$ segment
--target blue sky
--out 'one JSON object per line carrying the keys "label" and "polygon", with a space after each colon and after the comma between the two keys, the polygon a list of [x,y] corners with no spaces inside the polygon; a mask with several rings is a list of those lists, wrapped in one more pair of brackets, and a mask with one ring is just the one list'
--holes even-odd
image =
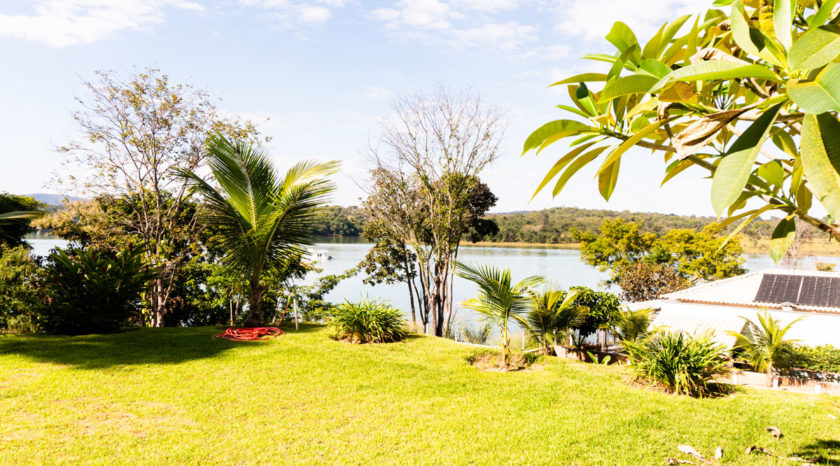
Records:
{"label": "blue sky", "polygon": [[584,70],[600,70],[597,63],[578,59],[585,53],[607,50],[603,38],[613,21],[624,20],[646,39],[663,21],[704,8],[710,0],[425,0],[403,1],[289,0],[0,0],[0,133],[3,141],[0,189],[18,193],[59,191],[48,183],[53,173],[61,174],[61,156],[54,149],[77,135],[71,112],[76,109],[74,97],[84,95],[83,82],[93,78],[94,70],[105,69],[128,75],[137,67],[156,66],[176,81],[187,81],[221,99],[218,108],[254,120],[272,140],[266,147],[280,168],[303,158],[343,160],[336,204],[357,205],[366,171],[368,143],[376,139],[381,118],[387,116],[394,96],[404,93],[431,93],[440,85],[453,90],[471,90],[503,111],[507,127],[501,157],[483,176],[500,199],[495,212],[563,206],[710,215],[709,185],[702,172],[690,172],[658,189],[664,169],[662,158],[640,150],[626,156],[616,193],[608,204],[599,197],[592,171],[582,171],[556,199],[544,193],[529,203],[534,188],[561,152],[561,147],[535,155],[519,156],[525,136],[545,121],[567,117],[553,106],[564,101],[564,91],[546,87],[555,80]]}

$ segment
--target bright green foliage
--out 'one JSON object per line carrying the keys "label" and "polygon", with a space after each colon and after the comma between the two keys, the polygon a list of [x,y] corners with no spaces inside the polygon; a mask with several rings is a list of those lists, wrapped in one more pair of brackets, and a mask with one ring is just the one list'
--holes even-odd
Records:
{"label": "bright green foliage", "polygon": [[37,307],[37,325],[48,333],[72,335],[115,332],[130,319],[139,317],[141,295],[155,275],[155,271],[143,263],[143,249],[135,247],[115,254],[86,250],[71,250],[57,249],[47,257],[41,284],[44,294],[43,302]]}
{"label": "bright green foliage", "polygon": [[559,338],[566,335],[569,329],[583,323],[586,314],[586,310],[574,304],[578,294],[575,290],[569,293],[553,288],[539,292],[531,292],[531,307],[525,318],[527,329],[533,339],[541,343],[543,354],[553,354],[552,344],[558,344]]}
{"label": "bright green foliage", "polygon": [[672,393],[701,397],[714,393],[717,388],[714,379],[729,372],[726,366],[728,361],[726,349],[712,339],[710,335],[695,337],[675,332],[657,333],[642,341],[623,341],[624,347],[631,362],[631,367],[638,376]]}
{"label": "bright green foliage", "polygon": [[[663,153],[666,164],[664,183],[691,167],[700,167],[711,174],[711,203],[718,216],[728,217],[725,223],[742,222],[733,234],[765,212],[776,211],[784,217],[772,235],[772,258],[778,262],[792,242],[795,216],[840,241],[840,229],[833,221],[840,217],[840,157],[837,153],[837,113],[840,109],[840,33],[835,0],[821,2],[810,0],[717,0],[712,9],[696,17],[683,16],[663,26],[646,42],[640,42],[629,27],[618,21],[606,38],[616,49],[614,53],[584,56],[602,63],[605,73],[584,73],[554,84],[567,86],[572,106],[558,106],[572,118],[546,123],[527,138],[522,152],[539,151],[563,139],[569,148],[540,183],[537,192],[554,182],[553,194],[557,196],[572,175],[586,165],[597,164],[598,190],[608,200],[615,189],[622,158],[632,146]],[[830,214],[828,220],[811,214],[814,196]]]}
{"label": "bright green foliage", "polygon": [[614,330],[619,338],[626,341],[637,341],[644,337],[648,334],[651,321],[651,309],[639,309],[637,310],[627,310],[621,311],[621,319],[616,326]]}
{"label": "bright green foliage", "polygon": [[583,321],[572,327],[577,331],[577,346],[581,346],[584,339],[598,331],[612,329],[620,320],[621,301],[614,293],[596,291],[586,287],[579,286],[570,288],[570,292],[576,293],[573,306],[577,307],[584,315]]}
{"label": "bright green foliage", "polygon": [[[628,366],[598,366],[557,358],[541,358],[539,370],[504,373],[478,371],[463,360],[477,350],[445,339],[417,336],[395,345],[354,345],[330,339],[332,329],[302,324],[299,333],[285,325],[286,335],[272,340],[245,344],[211,339],[219,330],[213,327],[146,329],[103,336],[60,337],[0,335],[0,430],[0,464],[79,463],[89,459],[108,464],[185,464],[244,464],[260,462],[347,464],[496,464],[665,465],[669,457],[693,459],[679,454],[675,446],[688,443],[708,457],[720,445],[725,453],[719,464],[736,465],[792,464],[784,460],[744,452],[748,445],[764,446],[780,456],[823,457],[827,463],[840,461],[836,441],[840,436],[840,412],[832,403],[840,403],[840,397],[743,388],[724,398],[698,399],[643,389],[627,384]],[[765,432],[766,426],[777,426],[785,435],[780,442]]]}
{"label": "bright green foliage", "polygon": [[[708,281],[735,276],[744,273],[742,251],[739,240],[727,241],[719,235],[721,225],[715,224],[708,225],[698,232],[690,229],[674,229],[661,236],[651,232],[643,233],[639,224],[618,219],[603,222],[599,234],[584,232],[575,233],[581,244],[581,256],[584,262],[611,273],[610,282],[620,284],[627,300],[638,301],[657,298],[661,292],[675,291],[698,281]],[[672,274],[664,270],[639,269],[638,264],[649,264],[671,269]],[[650,286],[638,282],[644,278],[651,278]]]}
{"label": "bright green foliage", "polygon": [[510,269],[500,269],[492,266],[480,265],[473,266],[461,263],[457,263],[457,268],[459,276],[476,284],[479,289],[479,297],[463,302],[462,306],[479,314],[483,320],[491,322],[499,329],[501,336],[502,359],[500,364],[503,369],[507,367],[510,359],[509,344],[509,324],[512,319],[524,327],[528,326],[524,316],[530,307],[529,290],[543,281],[542,277],[530,276],[514,284],[511,277]]}
{"label": "bright green foliage", "polygon": [[183,170],[179,173],[191,180],[195,188],[204,198],[208,212],[206,221],[218,230],[224,252],[222,259],[226,266],[240,273],[247,281],[249,289],[249,313],[246,323],[251,326],[263,323],[262,296],[266,289],[263,272],[293,255],[300,254],[300,246],[312,242],[312,222],[315,215],[326,203],[328,195],[335,189],[327,177],[337,171],[338,162],[319,164],[308,162],[300,163],[293,167],[282,177],[276,172],[267,155],[254,145],[244,140],[230,140],[218,133],[208,138],[208,163],[218,188],[193,172]]}
{"label": "bright green foliage", "polygon": [[357,343],[375,343],[396,342],[404,339],[407,334],[406,323],[400,310],[393,307],[387,302],[366,298],[358,302],[346,302],[337,306],[333,311],[332,325],[335,327],[337,338]]}
{"label": "bright green foliage", "polygon": [[470,326],[466,325],[461,328],[461,334],[466,342],[474,344],[486,345],[492,331],[492,323],[486,322],[482,325],[474,329]]}
{"label": "bright green foliage", "polygon": [[27,246],[22,245],[12,248],[0,248],[0,328],[18,332],[32,332],[36,330],[34,324],[35,320],[33,314],[40,295],[37,287],[38,275],[41,268],[37,261],[32,257]]}
{"label": "bright green foliage", "polygon": [[794,346],[791,352],[789,363],[790,368],[798,368],[831,373],[836,374],[835,381],[840,377],[840,348],[829,345],[823,345],[815,347]]}
{"label": "bright green foliage", "polygon": [[766,372],[768,377],[768,383],[771,383],[776,372],[788,367],[795,340],[785,339],[785,335],[794,324],[801,319],[797,319],[784,326],[767,312],[757,314],[757,322],[744,318],[746,322],[745,327],[742,333],[728,332],[736,338],[735,347],[742,352],[744,358],[755,370]]}

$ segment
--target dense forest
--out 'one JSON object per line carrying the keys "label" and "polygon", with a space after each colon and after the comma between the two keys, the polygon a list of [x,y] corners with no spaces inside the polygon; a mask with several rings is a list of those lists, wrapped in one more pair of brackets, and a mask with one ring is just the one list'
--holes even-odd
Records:
{"label": "dense forest", "polygon": [[[574,243],[573,231],[577,230],[582,231],[597,232],[604,220],[617,218],[642,224],[642,231],[663,234],[672,229],[698,229],[716,220],[712,217],[684,216],[668,214],[586,209],[570,207],[557,207],[538,211],[528,211],[494,214],[487,217],[496,221],[500,231],[485,240],[492,242],[508,242],[553,244]],[[316,227],[317,234],[321,236],[360,236],[367,216],[361,207],[348,207],[330,206],[319,215]],[[747,238],[756,239],[769,237],[774,227],[774,222],[757,220],[751,223],[742,233]]]}

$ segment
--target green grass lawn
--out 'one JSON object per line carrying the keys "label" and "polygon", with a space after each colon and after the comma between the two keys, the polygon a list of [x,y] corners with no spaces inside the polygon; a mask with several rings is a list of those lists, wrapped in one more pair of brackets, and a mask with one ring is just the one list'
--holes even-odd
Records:
{"label": "green grass lawn", "polygon": [[[217,329],[146,329],[110,336],[60,337],[0,336],[0,465],[25,462],[166,463],[439,463],[664,464],[668,456],[688,459],[676,451],[679,444],[690,444],[710,457],[716,446],[724,447],[724,463],[767,463],[769,457],[743,454],[746,447],[755,444],[781,454],[808,457],[822,455],[823,462],[840,465],[840,408],[840,398],[745,389],[722,399],[690,399],[628,386],[626,368],[591,365],[549,358],[540,369],[514,373],[478,372],[463,360],[473,349],[449,341],[416,336],[403,343],[359,346],[330,340],[328,329],[309,327],[272,341],[239,343],[210,339]],[[778,426],[785,436],[778,442],[763,430],[768,426]]]}

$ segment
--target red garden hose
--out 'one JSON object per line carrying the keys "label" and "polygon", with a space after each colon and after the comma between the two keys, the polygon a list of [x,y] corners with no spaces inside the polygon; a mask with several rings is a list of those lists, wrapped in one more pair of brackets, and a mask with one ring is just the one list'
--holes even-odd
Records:
{"label": "red garden hose", "polygon": [[282,330],[276,327],[231,327],[213,337],[215,338],[221,338],[233,341],[243,341],[266,340],[270,337],[275,337],[286,334]]}

